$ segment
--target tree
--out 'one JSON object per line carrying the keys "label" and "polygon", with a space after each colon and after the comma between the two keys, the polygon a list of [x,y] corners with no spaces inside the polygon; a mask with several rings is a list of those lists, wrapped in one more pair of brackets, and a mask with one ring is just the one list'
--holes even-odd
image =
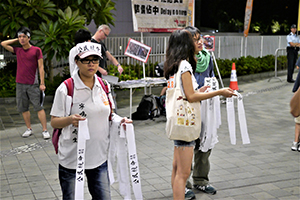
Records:
{"label": "tree", "polygon": [[40,47],[45,57],[45,70],[50,80],[52,80],[53,63],[52,60],[55,59],[59,61],[68,57],[69,50],[71,49],[74,44],[74,36],[77,30],[81,28],[85,28],[84,25],[89,25],[93,19],[97,26],[104,23],[114,25],[114,19],[111,10],[114,10],[115,3],[110,0],[58,0],[2,0],[0,4],[0,30],[4,38],[11,38],[15,37],[17,31],[22,25],[30,28],[33,34],[31,39],[37,43],[35,45]]}

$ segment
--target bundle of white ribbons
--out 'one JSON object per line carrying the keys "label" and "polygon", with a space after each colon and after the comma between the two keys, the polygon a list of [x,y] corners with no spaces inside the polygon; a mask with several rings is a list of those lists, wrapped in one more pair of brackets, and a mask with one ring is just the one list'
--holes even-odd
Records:
{"label": "bundle of white ribbons", "polygon": [[[218,144],[218,139],[217,130],[221,124],[220,99],[219,95],[214,97],[206,100],[201,101],[201,116],[202,124],[200,138],[200,145],[199,149],[204,152],[206,152],[210,149],[214,148],[215,144]],[[250,142],[249,135],[247,129],[247,125],[246,121],[245,112],[242,95],[236,91],[235,92],[236,96],[231,97],[226,99],[227,119],[228,123],[229,133],[231,144],[236,145],[236,135],[235,128],[236,130],[235,120],[234,99],[237,99],[238,105],[237,107],[238,111],[238,117],[242,139],[243,144],[249,144]],[[205,78],[204,86],[210,86],[205,92],[215,91],[219,89],[219,85],[217,80],[214,76],[213,78]]]}
{"label": "bundle of white ribbons", "polygon": [[[126,200],[131,200],[131,184],[136,200],[143,200],[142,193],[140,175],[135,140],[134,129],[132,124],[120,124],[122,118],[114,113],[110,128],[110,141],[108,159],[108,169],[110,184],[112,184],[116,181],[114,177],[113,169],[116,167],[117,174],[119,185],[119,190]],[[88,127],[87,119],[83,121],[79,121],[78,132],[77,157],[76,181],[75,184],[75,199],[84,199],[84,182],[85,178],[84,171],[85,152],[86,140],[90,139]],[[126,127],[126,131],[124,130],[123,125],[127,126]]]}
{"label": "bundle of white ribbons", "polygon": [[[220,99],[219,95],[215,97],[201,101],[201,120],[202,122],[200,138],[200,145],[199,149],[203,152],[207,152],[210,149],[214,148],[215,144],[219,143],[218,142],[218,139],[217,130],[221,124],[220,100]],[[219,87],[217,79],[213,77],[214,78],[205,78],[204,86],[205,85],[210,87],[204,92],[207,92],[214,91],[219,89]]]}
{"label": "bundle of white ribbons", "polygon": [[108,167],[110,182],[112,184],[116,181],[114,177],[113,169],[116,168],[117,176],[117,180],[119,183],[119,188],[120,194],[124,196],[124,199],[128,200],[132,199],[131,196],[131,185],[134,193],[135,199],[139,200],[143,199],[142,195],[140,175],[139,168],[138,159],[136,149],[135,139],[134,128],[132,124],[126,124],[126,132],[124,129],[122,124],[120,125],[122,118],[114,113],[112,120],[112,123],[110,127],[110,141],[108,161]]}
{"label": "bundle of white ribbons", "polygon": [[250,142],[249,134],[248,133],[246,119],[245,115],[245,111],[243,101],[243,96],[239,93],[236,90],[235,92],[237,96],[235,96],[226,99],[227,115],[227,117],[229,132],[231,144],[235,145],[236,143],[236,135],[235,128],[236,130],[235,118],[234,99],[237,99],[238,106],[237,104],[238,112],[238,117],[240,128],[241,135],[243,144],[249,144]]}

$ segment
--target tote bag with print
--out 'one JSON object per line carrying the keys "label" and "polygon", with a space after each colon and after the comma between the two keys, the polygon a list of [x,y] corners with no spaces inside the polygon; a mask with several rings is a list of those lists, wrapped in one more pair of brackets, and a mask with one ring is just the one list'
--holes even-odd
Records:
{"label": "tote bag with print", "polygon": [[166,128],[166,133],[169,139],[174,140],[180,140],[189,142],[195,140],[200,137],[201,125],[200,102],[196,102],[190,103],[182,93],[180,86],[181,81],[179,71],[175,76],[176,80],[175,83],[175,87],[172,89],[168,89],[166,93],[166,115],[167,119]]}

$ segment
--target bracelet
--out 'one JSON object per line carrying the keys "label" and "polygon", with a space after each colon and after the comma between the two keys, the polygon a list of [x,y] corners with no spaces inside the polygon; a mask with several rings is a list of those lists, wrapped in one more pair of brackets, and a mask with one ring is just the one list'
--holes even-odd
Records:
{"label": "bracelet", "polygon": [[39,84],[42,85],[46,85],[44,84]]}
{"label": "bracelet", "polygon": [[120,66],[119,62],[116,66],[118,66],[116,67]]}

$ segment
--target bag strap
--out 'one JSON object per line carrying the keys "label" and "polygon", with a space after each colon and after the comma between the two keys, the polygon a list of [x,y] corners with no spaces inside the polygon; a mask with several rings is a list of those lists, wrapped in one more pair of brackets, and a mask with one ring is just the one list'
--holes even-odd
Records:
{"label": "bag strap", "polygon": [[179,70],[178,70],[176,74],[175,75],[175,87],[173,88],[177,88],[180,89],[180,84],[181,86],[180,82],[181,84],[181,74]]}
{"label": "bag strap", "polygon": [[109,97],[109,91],[107,82],[103,79],[99,77],[97,77],[99,82],[107,95],[107,96],[109,103],[111,111],[110,114],[109,119],[111,122],[112,118],[112,104]]}
{"label": "bag strap", "polygon": [[67,89],[67,95],[73,97],[74,87],[74,82],[73,78],[69,78],[65,80],[64,83],[66,85]]}
{"label": "bag strap", "polygon": [[[65,86],[66,84],[67,90],[67,95],[72,97],[73,99],[74,87],[74,81],[72,77],[67,79],[64,81]],[[73,104],[73,100],[72,99],[71,107],[72,109]]]}

